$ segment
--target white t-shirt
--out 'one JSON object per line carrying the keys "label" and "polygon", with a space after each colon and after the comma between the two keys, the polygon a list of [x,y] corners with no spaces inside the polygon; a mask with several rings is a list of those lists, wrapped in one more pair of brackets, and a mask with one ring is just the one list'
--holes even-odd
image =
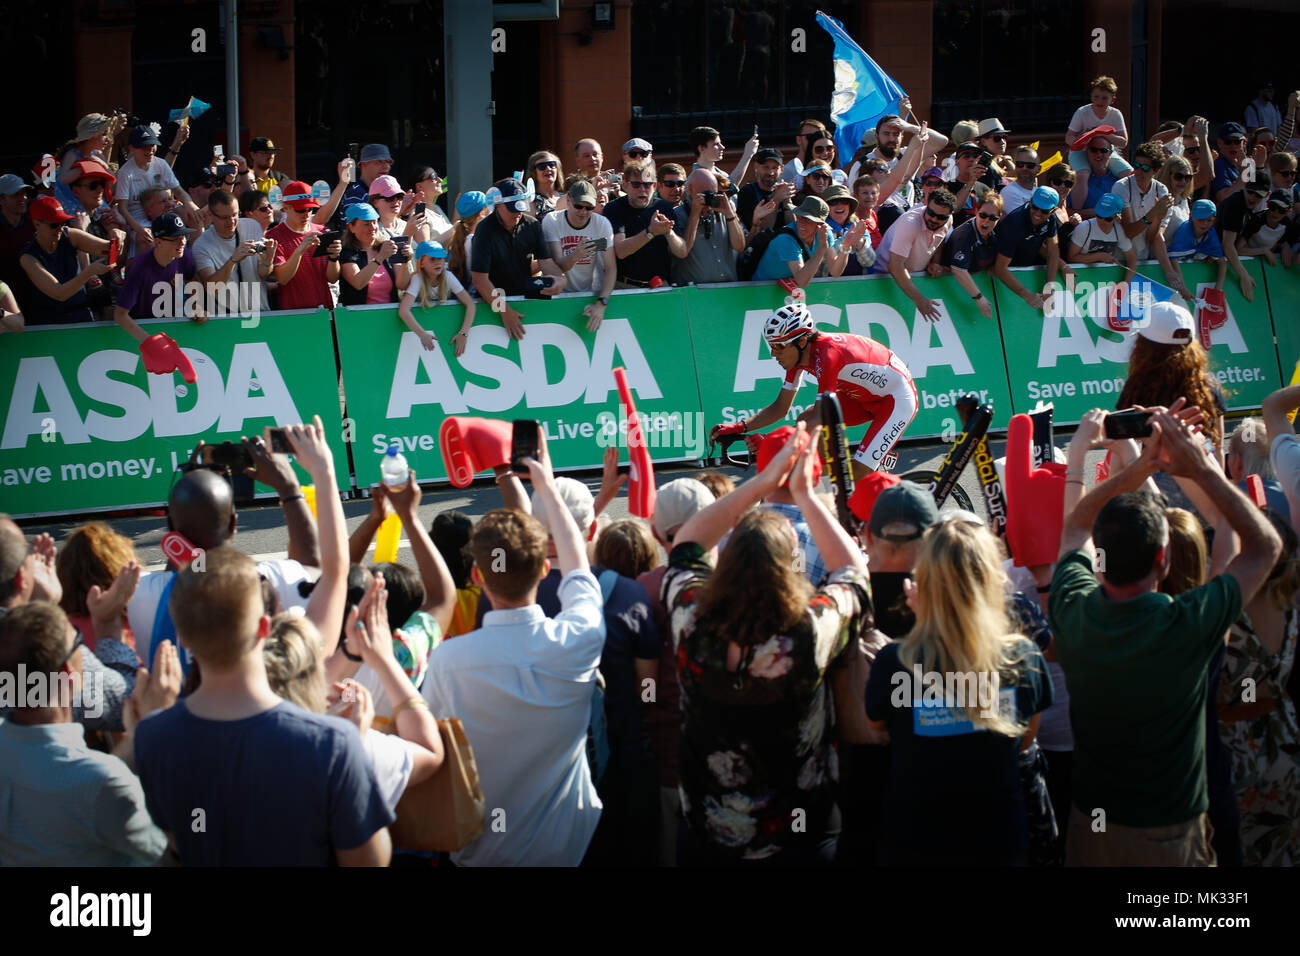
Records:
{"label": "white t-shirt", "polygon": [[[1122,197],[1125,203],[1123,214],[1124,221],[1130,223],[1138,221],[1152,209],[1162,196],[1166,195],[1170,192],[1164,184],[1153,178],[1146,193],[1142,193],[1137,181],[1136,175],[1130,175],[1116,182],[1111,188],[1111,192]],[[1146,239],[1144,223],[1144,230],[1131,238],[1131,244],[1139,260],[1147,259],[1151,256]],[[1162,235],[1167,227],[1172,211],[1172,206],[1160,221],[1159,225]]]}
{"label": "white t-shirt", "polygon": [[[452,272],[444,267],[444,271],[448,292],[448,301],[464,291],[464,287]],[[423,275],[420,271],[412,275],[404,294],[413,297],[418,304],[421,289],[423,284]],[[437,304],[436,290],[431,290],[430,299],[432,303]]]}
{"label": "white t-shirt", "polygon": [[[237,222],[236,237],[229,240],[221,238],[212,225],[195,240],[192,253],[196,271],[204,269],[220,270],[244,242],[259,240],[263,237],[263,229],[256,220],[241,217]],[[226,287],[237,296],[240,292],[239,283],[247,283],[245,289],[251,289],[255,283],[260,292],[260,310],[271,311],[264,280],[258,274],[260,255],[254,254],[243,259],[232,268]]]}
{"label": "white t-shirt", "polygon": [[1283,237],[1287,228],[1287,222],[1285,219],[1275,227],[1268,226],[1266,222],[1248,238],[1246,244],[1247,248],[1253,252],[1259,252],[1272,249]]}
{"label": "white t-shirt", "polygon": [[1003,201],[1003,215],[1019,208],[1029,201],[1035,187],[1025,188],[1013,181],[1004,186],[1000,193]]}
{"label": "white t-shirt", "polygon": [[1188,199],[1184,196],[1177,199],[1169,209],[1167,224],[1163,228],[1163,234],[1167,244],[1171,242],[1180,227],[1189,220],[1190,214]]}
{"label": "white t-shirt", "polygon": [[[137,648],[142,658],[149,653],[157,609],[163,591],[174,575],[167,572],[143,572],[127,608],[128,620],[138,643]],[[298,586],[302,582],[316,580],[320,574],[319,568],[309,568],[294,560],[283,559],[263,562],[257,565],[258,574],[268,581],[276,592],[281,612],[305,608],[308,598],[300,594]],[[145,666],[152,668],[152,661],[145,661]]]}
{"label": "white t-shirt", "polygon": [[[580,230],[573,227],[567,218],[567,210],[560,210],[543,217],[543,234],[546,242],[559,242],[562,255],[566,256],[582,243],[588,240],[604,238],[609,245],[613,243],[613,229],[608,219],[597,213],[593,213],[585,227]],[[604,254],[597,252],[578,260],[566,273],[567,281],[565,291],[580,292],[598,292],[602,286],[604,274]]]}
{"label": "white t-shirt", "polygon": [[803,176],[796,171],[795,159],[791,159],[783,168],[780,179],[793,182],[797,190],[803,188]]}
{"label": "white t-shirt", "polygon": [[1104,118],[1098,119],[1090,103],[1078,109],[1074,115],[1068,128],[1072,140],[1086,132],[1102,125],[1112,126],[1117,132],[1127,138],[1127,132],[1124,119],[1119,110],[1114,107],[1108,107]]}
{"label": "white t-shirt", "polygon": [[389,809],[395,812],[397,805],[409,782],[413,768],[412,745],[398,736],[371,729],[362,738],[362,743],[374,770],[376,782]]}
{"label": "white t-shirt", "polygon": [[1132,248],[1132,242],[1125,234],[1119,221],[1112,223],[1110,233],[1104,232],[1098,219],[1089,219],[1074,229],[1070,236],[1071,247],[1077,247],[1082,254],[1105,252],[1116,255]]}
{"label": "white t-shirt", "polygon": [[[1300,502],[1300,442],[1295,435],[1282,434],[1275,438],[1270,449],[1270,461],[1277,479],[1286,493],[1289,502]],[[1296,507],[1293,503],[1293,515]]]}
{"label": "white t-shirt", "polygon": [[147,228],[149,224],[139,200],[140,195],[147,189],[157,185],[171,190],[180,186],[171,167],[161,157],[155,156],[147,168],[141,169],[134,159],[129,160],[119,168],[117,182],[114,188],[114,198],[125,200],[130,215],[139,223]]}

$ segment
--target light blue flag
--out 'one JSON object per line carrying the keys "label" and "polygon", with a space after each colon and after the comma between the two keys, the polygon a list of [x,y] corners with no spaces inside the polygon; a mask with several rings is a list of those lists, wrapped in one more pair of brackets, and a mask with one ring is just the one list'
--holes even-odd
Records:
{"label": "light blue flag", "polygon": [[187,117],[192,119],[200,116],[210,108],[210,104],[200,100],[196,97],[191,96],[189,101],[185,107],[169,111],[169,122],[179,122],[182,118]]}
{"label": "light blue flag", "polygon": [[899,84],[886,74],[850,36],[838,20],[818,11],[815,19],[834,39],[834,86],[831,105],[831,117],[836,126],[835,135],[837,155],[841,163],[847,163],[860,147],[863,133],[868,129],[873,129],[881,116],[898,112],[899,101],[906,95]]}

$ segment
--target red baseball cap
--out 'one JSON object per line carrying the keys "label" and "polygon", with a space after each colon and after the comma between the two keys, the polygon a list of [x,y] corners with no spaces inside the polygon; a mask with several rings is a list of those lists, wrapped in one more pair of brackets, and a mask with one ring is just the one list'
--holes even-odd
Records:
{"label": "red baseball cap", "polygon": [[301,181],[292,181],[285,184],[282,188],[282,202],[298,211],[302,211],[319,208],[320,204],[312,193],[311,186]]}
{"label": "red baseball cap", "polygon": [[58,200],[51,196],[43,196],[30,203],[28,213],[32,220],[56,223],[65,223],[75,218],[66,213]]}
{"label": "red baseball cap", "polygon": [[886,489],[901,482],[901,478],[891,473],[875,471],[856,482],[853,492],[848,501],[849,510],[861,521],[868,523],[877,498]]}
{"label": "red baseball cap", "polygon": [[[757,471],[761,472],[781,450],[796,430],[794,426],[784,426],[764,435],[757,451],[756,460]],[[814,449],[813,484],[820,479],[822,472],[822,465],[819,450]],[[782,487],[788,486],[783,482]]]}
{"label": "red baseball cap", "polygon": [[77,170],[79,179],[102,180],[110,184],[116,183],[116,178],[103,161],[93,157],[89,157],[74,164],[73,169]]}

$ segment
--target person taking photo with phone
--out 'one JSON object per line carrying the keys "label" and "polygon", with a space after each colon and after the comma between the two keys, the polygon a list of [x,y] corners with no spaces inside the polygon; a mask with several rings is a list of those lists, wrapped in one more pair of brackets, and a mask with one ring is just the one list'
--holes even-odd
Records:
{"label": "person taking photo with phone", "polygon": [[600,324],[617,278],[617,263],[613,242],[613,228],[606,217],[595,212],[596,190],[590,182],[579,179],[568,192],[568,208],[548,214],[542,221],[543,233],[553,261],[566,274],[568,291],[597,294],[597,301],[583,310],[589,320],[588,329],[593,332]]}

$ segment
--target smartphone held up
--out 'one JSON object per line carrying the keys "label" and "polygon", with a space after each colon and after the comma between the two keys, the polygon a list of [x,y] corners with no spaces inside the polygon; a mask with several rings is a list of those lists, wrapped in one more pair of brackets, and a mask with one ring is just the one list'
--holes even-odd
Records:
{"label": "smartphone held up", "polygon": [[536,459],[539,453],[540,443],[540,426],[538,421],[517,419],[513,421],[510,460],[510,472],[526,476],[529,472],[524,460],[528,458]]}

